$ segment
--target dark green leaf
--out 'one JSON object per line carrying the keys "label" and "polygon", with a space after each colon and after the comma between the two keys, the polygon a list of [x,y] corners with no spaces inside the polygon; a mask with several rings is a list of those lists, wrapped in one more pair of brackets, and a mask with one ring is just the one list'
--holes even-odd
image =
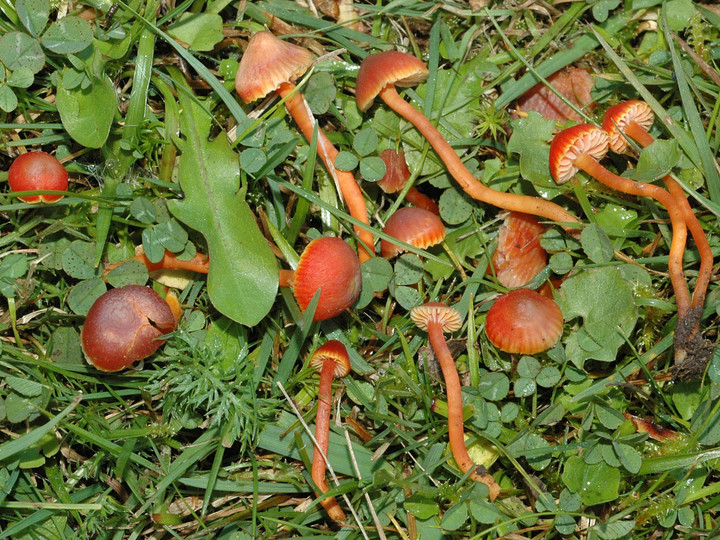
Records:
{"label": "dark green leaf", "polygon": [[353,141],[353,149],[362,157],[368,156],[376,150],[378,142],[378,137],[375,131],[370,128],[364,128],[357,133]]}
{"label": "dark green leaf", "polygon": [[338,170],[345,171],[351,171],[355,169],[358,165],[358,159],[353,153],[346,151],[340,151],[337,156],[335,160],[335,166]]}
{"label": "dark green leaf", "polygon": [[50,4],[49,0],[17,0],[15,4],[16,13],[23,24],[33,36],[37,37],[44,29],[49,19],[50,9]]}
{"label": "dark green leaf", "polygon": [[360,173],[365,180],[370,181],[379,181],[386,175],[386,166],[383,160],[376,156],[370,156],[360,159]]}
{"label": "dark green leaf", "polygon": [[56,102],[63,125],[71,137],[80,144],[89,148],[100,148],[107,139],[117,107],[117,101],[114,87],[109,78],[91,77],[89,88],[83,89],[74,88],[70,89],[65,88],[60,79],[58,83],[58,88]]}
{"label": "dark green leaf", "polygon": [[565,463],[562,479],[568,489],[578,494],[584,504],[590,506],[614,500],[618,497],[618,491],[620,479],[619,469],[610,467],[602,462],[590,465],[585,463],[582,457],[572,455]]}
{"label": "dark green leaf", "polygon": [[168,26],[167,32],[172,36],[196,51],[209,51],[213,49],[215,45],[223,39],[223,21],[221,16],[215,13],[186,13],[181,14],[177,21]]}
{"label": "dark green leaf", "polygon": [[103,294],[108,290],[102,278],[94,278],[86,280],[80,282],[71,289],[67,299],[68,306],[73,312],[79,315],[86,315],[93,303]]}
{"label": "dark green leaf", "polygon": [[45,57],[39,42],[26,34],[19,32],[9,32],[0,39],[0,60],[9,71],[14,71],[24,67],[28,68],[33,74],[37,74],[45,65]]}
{"label": "dark green leaf", "polygon": [[66,16],[52,23],[42,37],[41,41],[43,45],[50,50],[58,54],[71,54],[80,52],[86,48],[91,44],[93,36],[92,28],[89,22],[79,17],[73,16]]}

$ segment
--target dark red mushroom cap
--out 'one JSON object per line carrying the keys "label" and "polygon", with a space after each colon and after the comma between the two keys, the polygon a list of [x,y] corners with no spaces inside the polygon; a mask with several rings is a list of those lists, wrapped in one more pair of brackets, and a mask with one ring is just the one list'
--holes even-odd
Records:
{"label": "dark red mushroom cap", "polygon": [[612,151],[618,154],[625,154],[628,150],[628,141],[624,135],[630,122],[634,122],[647,131],[654,122],[654,113],[649,105],[643,101],[637,100],[630,100],[619,104],[609,107],[605,114],[602,127],[609,135],[609,146]]}
{"label": "dark red mushroom cap", "polygon": [[486,322],[486,333],[488,338],[495,346],[504,351],[516,354],[534,354],[548,349],[556,343],[562,334],[563,328],[563,317],[560,308],[553,300],[542,295],[533,290],[521,288],[509,292],[497,298],[487,313]]}
{"label": "dark red mushroom cap", "polygon": [[168,303],[153,290],[144,286],[131,285],[116,289],[112,289],[99,297],[89,310],[81,334],[82,348],[87,360],[100,370],[110,372],[122,370],[154,353],[164,342],[160,337],[175,330],[176,320]]}
{"label": "dark red mushroom cap", "polygon": [[313,61],[311,51],[275,37],[270,31],[262,31],[256,33],[250,40],[239,64],[235,79],[235,87],[238,94],[246,104],[262,98],[274,91],[282,84],[294,81],[309,69]]}
{"label": "dark red mushroom cap", "polygon": [[312,241],[304,250],[294,276],[293,291],[299,305],[304,312],[317,291],[320,290],[320,296],[313,320],[319,321],[335,317],[351,306],[357,299],[360,293],[362,281],[361,266],[357,255],[349,245],[339,238],[333,237],[323,237]]}
{"label": "dark red mushroom cap", "polygon": [[[38,151],[25,153],[15,158],[8,171],[8,183],[12,191],[51,190],[66,191],[69,183],[67,171],[55,157],[47,153]],[[26,203],[55,202],[61,199],[62,195],[48,195],[23,196],[18,198]]]}
{"label": "dark red mushroom cap", "polygon": [[579,170],[574,161],[581,155],[586,154],[597,160],[603,159],[608,150],[609,136],[605,130],[599,127],[588,124],[580,124],[566,129],[558,133],[554,138],[550,147],[549,163],[551,175],[558,184],[564,183],[571,179]]}
{"label": "dark red mushroom cap", "polygon": [[510,212],[499,229],[497,245],[491,260],[492,266],[488,269],[488,273],[494,272],[499,283],[508,288],[520,287],[526,284],[540,272],[546,265],[547,253],[540,243],[540,239],[546,229],[534,215],[517,212]]}
{"label": "dark red mushroom cap", "polygon": [[358,107],[361,111],[365,111],[372,106],[374,99],[387,85],[406,86],[414,86],[426,80],[430,72],[422,61],[412,55],[398,51],[386,51],[369,55],[362,61],[357,77],[356,86],[356,99]]}
{"label": "dark red mushroom cap", "polygon": [[321,370],[326,361],[331,361],[335,363],[334,377],[345,377],[349,372],[351,367],[350,362],[349,355],[346,348],[343,343],[337,340],[329,340],[315,351],[310,360],[310,365],[318,370]]}
{"label": "dark red mushroom cap", "polygon": [[441,324],[443,332],[454,332],[461,328],[462,324],[462,318],[459,312],[455,309],[440,302],[429,302],[425,304],[411,309],[410,316],[413,321],[421,330],[428,331],[428,325],[432,322]]}
{"label": "dark red mushroom cap", "polygon": [[[405,207],[397,210],[387,221],[383,230],[387,234],[402,241],[421,249],[425,249],[443,241],[446,233],[444,225],[438,216],[427,210],[416,207]],[[383,257],[391,258],[403,252],[404,248],[384,238],[381,242],[381,252]]]}

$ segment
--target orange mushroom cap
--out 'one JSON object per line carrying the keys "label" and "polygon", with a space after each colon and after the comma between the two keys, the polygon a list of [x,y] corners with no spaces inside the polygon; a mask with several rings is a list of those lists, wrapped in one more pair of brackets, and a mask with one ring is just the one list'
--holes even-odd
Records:
{"label": "orange mushroom cap", "polygon": [[411,175],[405,158],[405,154],[403,150],[385,149],[379,156],[386,165],[386,173],[381,180],[377,182],[378,186],[386,193],[396,193],[403,189]]}
{"label": "orange mushroom cap", "polygon": [[320,371],[326,361],[333,361],[335,364],[334,377],[344,377],[350,372],[350,361],[348,352],[344,344],[337,340],[329,340],[315,351],[310,360],[310,365]]}
{"label": "orange mushroom cap", "polygon": [[570,180],[579,170],[575,163],[576,158],[583,154],[588,154],[596,160],[602,159],[607,154],[609,143],[609,135],[604,129],[588,124],[580,124],[566,129],[557,134],[550,145],[549,162],[551,175],[559,185]]}
{"label": "orange mushroom cap", "polygon": [[[387,234],[402,241],[424,250],[443,241],[446,233],[444,225],[438,216],[427,210],[416,207],[405,207],[397,210],[387,221],[383,230]],[[392,258],[406,250],[391,241],[383,239],[381,243],[381,252],[383,257]]]}
{"label": "orange mushroom cap", "polygon": [[387,85],[408,86],[414,86],[424,81],[429,76],[429,71],[423,62],[412,55],[398,51],[387,51],[368,55],[362,62],[357,76],[356,87],[356,99],[358,107],[363,112],[372,106],[374,99]]}
{"label": "orange mushroom cap", "polygon": [[82,348],[87,360],[100,370],[111,372],[122,370],[154,353],[164,342],[160,337],[175,330],[176,320],[168,303],[149,287],[134,285],[129,285],[124,287],[110,290],[99,297],[90,308],[81,331]]}
{"label": "orange mushroom cap", "polygon": [[261,31],[252,36],[240,61],[235,80],[235,90],[246,104],[266,96],[277,89],[283,83],[292,82],[306,72],[312,64],[313,60],[311,52],[304,48],[277,38],[270,31]]}
{"label": "orange mushroom cap", "polygon": [[[69,183],[69,176],[67,171],[55,156],[41,151],[23,153],[15,159],[8,169],[8,184],[13,192],[21,191],[50,190],[63,191],[67,190]],[[27,203],[36,203],[40,202],[49,203],[55,202],[63,198],[63,195],[43,194],[17,198]]]}
{"label": "orange mushroom cap", "polygon": [[411,309],[410,316],[413,321],[421,330],[428,331],[428,325],[432,322],[441,323],[443,332],[454,332],[461,328],[462,324],[462,318],[459,312],[455,309],[440,302],[429,302],[421,306],[417,306]]}
{"label": "orange mushroom cap", "polygon": [[339,238],[333,237],[322,237],[310,242],[302,254],[294,276],[293,291],[297,301],[304,312],[317,291],[320,290],[320,297],[314,316],[315,321],[325,320],[337,316],[354,303],[360,294],[362,279],[360,263],[357,255],[349,245]]}
{"label": "orange mushroom cap", "polygon": [[556,343],[562,334],[563,328],[563,314],[556,302],[530,289],[520,288],[509,292],[497,298],[487,313],[485,330],[488,338],[495,346],[506,352],[518,354],[534,354],[548,349]]}
{"label": "orange mushroom cap", "polygon": [[546,265],[547,253],[540,243],[541,237],[547,229],[541,224],[535,216],[518,212],[510,212],[499,230],[497,246],[491,259],[492,267],[488,269],[488,273],[494,271],[499,283],[508,288],[522,287],[538,274]]}
{"label": "orange mushroom cap", "polygon": [[606,112],[603,120],[602,127],[609,135],[609,145],[611,150],[618,154],[625,154],[628,150],[628,143],[627,139],[624,135],[628,126],[631,122],[635,122],[644,129],[648,130],[654,122],[654,113],[649,105],[643,101],[637,100],[631,100],[609,107]]}

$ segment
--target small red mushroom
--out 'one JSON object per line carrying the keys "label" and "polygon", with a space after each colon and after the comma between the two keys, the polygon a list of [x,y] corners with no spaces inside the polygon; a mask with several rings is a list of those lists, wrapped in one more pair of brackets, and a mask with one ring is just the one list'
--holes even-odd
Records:
{"label": "small red mushroom", "polygon": [[[39,152],[30,152],[22,154],[15,159],[8,170],[8,182],[11,190],[15,192],[41,190],[66,191],[69,183],[67,171],[55,157],[47,153],[38,151]],[[47,194],[17,197],[26,203],[36,203],[40,202],[51,203],[62,199],[63,195]]]}
{"label": "small red mushroom", "polygon": [[535,216],[511,211],[505,219],[503,224],[499,229],[497,245],[491,259],[491,265],[488,269],[488,273],[494,272],[499,283],[507,288],[514,288],[523,286],[536,276],[547,264],[547,253],[540,243],[540,238],[547,229],[541,224]]}
{"label": "small red mushroom", "polygon": [[448,437],[452,454],[457,464],[464,473],[470,471],[470,478],[488,486],[490,500],[493,501],[500,494],[500,487],[492,476],[486,471],[477,467],[469,455],[465,444],[461,385],[455,362],[449,350],[443,332],[456,332],[462,325],[462,320],[459,312],[453,308],[438,302],[430,302],[412,309],[410,315],[414,323],[422,330],[427,331],[432,348],[441,368],[446,386],[448,413]]}
{"label": "small red mushroom", "polygon": [[291,286],[296,299],[301,309],[305,311],[318,290],[320,290],[319,302],[314,314],[314,321],[320,321],[335,317],[351,306],[357,299],[360,293],[362,282],[361,266],[358,257],[349,245],[339,238],[333,237],[321,237],[309,243],[303,252],[296,270],[280,270],[280,286]]}
{"label": "small red mushroom", "polygon": [[[315,437],[317,444],[314,450],[312,465],[312,478],[321,493],[326,493],[329,489],[325,479],[326,467],[325,460],[322,455],[328,456],[332,390],[333,377],[341,378],[346,376],[350,370],[350,360],[346,347],[338,340],[329,340],[315,351],[310,360],[310,365],[320,371],[320,377],[318,391],[318,403],[316,420]],[[334,496],[322,499],[321,504],[336,523],[345,523],[346,516]]]}
{"label": "small red mushroom", "polygon": [[[391,236],[420,249],[425,249],[443,241],[446,233],[443,223],[436,214],[418,207],[405,207],[397,210],[386,222],[383,232]],[[381,253],[383,257],[390,259],[405,251],[404,247],[382,238],[381,245]]]}
{"label": "small red mushroom", "polygon": [[177,322],[169,304],[148,286],[129,285],[124,287],[110,290],[99,297],[90,308],[81,331],[82,348],[88,362],[100,370],[110,372],[122,370],[154,353],[164,343],[163,336],[175,330]]}
{"label": "small red mushroom", "polygon": [[[403,150],[387,149],[380,153],[380,157],[386,165],[386,173],[382,179],[377,183],[385,193],[396,193],[402,191],[411,175],[409,168],[405,159],[405,154]],[[405,199],[415,206],[429,211],[439,216],[439,209],[437,203],[413,186],[406,193]]]}
{"label": "small red mushroom", "polygon": [[532,355],[546,350],[553,346],[562,335],[563,327],[563,315],[558,305],[551,299],[531,289],[519,288],[497,297],[487,314],[485,331],[489,340],[498,348],[508,353]]}
{"label": "small red mushroom", "polygon": [[686,318],[690,307],[690,296],[688,286],[683,273],[682,259],[685,248],[687,233],[684,213],[675,199],[665,190],[653,184],[636,182],[613,173],[602,166],[598,161],[604,157],[608,150],[610,137],[604,129],[587,124],[580,124],[564,130],[555,136],[550,147],[550,173],[557,183],[567,182],[581,169],[598,181],[615,190],[632,195],[650,197],[656,200],[666,208],[670,217],[673,234],[669,255],[668,270],[675,294],[679,318]]}
{"label": "small red mushroom", "polygon": [[[305,138],[309,141],[312,139],[316,121],[302,93],[297,91],[294,81],[312,65],[312,54],[308,50],[275,37],[271,32],[262,31],[256,33],[250,40],[240,62],[235,81],[235,87],[238,94],[246,104],[261,98],[274,91],[285,100],[285,105]],[[323,130],[318,127],[317,144],[318,154],[336,184],[338,191],[345,201],[352,216],[369,226],[367,210],[362,193],[351,172],[336,170],[334,163],[339,152],[328,139]],[[355,226],[356,235],[365,244],[365,248],[358,247],[359,256],[362,263],[373,255],[374,241],[372,233],[364,228]]]}
{"label": "small red mushroom", "polygon": [[565,223],[578,223],[578,219],[558,205],[540,198],[496,191],[489,188],[474,178],[448,142],[424,114],[400,97],[394,86],[413,86],[425,80],[428,75],[428,69],[421,61],[412,55],[396,51],[386,51],[369,55],[362,61],[356,83],[356,100],[360,110],[365,111],[371,107],[376,96],[380,97],[391,109],[414,125],[430,144],[443,162],[451,175],[460,185],[465,192],[475,199],[505,209],[541,216],[556,222]]}

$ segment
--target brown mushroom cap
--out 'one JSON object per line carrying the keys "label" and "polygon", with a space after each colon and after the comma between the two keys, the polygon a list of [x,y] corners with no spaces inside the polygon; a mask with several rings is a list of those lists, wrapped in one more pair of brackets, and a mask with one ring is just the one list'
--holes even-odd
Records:
{"label": "brown mushroom cap", "polygon": [[168,303],[149,287],[134,285],[131,285],[116,289],[112,289],[99,297],[89,310],[81,332],[82,348],[87,360],[100,370],[111,372],[123,369],[153,354],[164,342],[160,337],[175,330],[176,320]]}
{"label": "brown mushroom cap", "polygon": [[587,154],[599,161],[607,154],[609,143],[609,135],[604,129],[588,124],[580,124],[566,129],[557,134],[551,143],[549,161],[551,175],[559,185],[570,180],[579,170],[574,161],[582,154]]}
{"label": "brown mushroom cap", "polygon": [[368,55],[362,62],[357,76],[356,87],[356,99],[358,107],[361,111],[365,111],[372,106],[374,99],[387,85],[406,86],[414,86],[424,81],[429,76],[429,71],[423,62],[412,55],[398,51],[387,51]]}
{"label": "brown mushroom cap", "polygon": [[349,245],[339,238],[333,237],[323,237],[312,241],[304,250],[294,276],[293,291],[299,305],[304,312],[317,291],[320,290],[320,297],[314,316],[315,321],[325,320],[337,316],[354,303],[360,294],[362,279],[360,263],[357,255]]}
{"label": "brown mushroom cap", "polygon": [[246,104],[266,96],[277,89],[283,83],[292,82],[306,72],[312,64],[313,60],[311,52],[304,48],[282,40],[276,37],[270,31],[261,31],[252,36],[240,61],[235,80],[235,90]]}
{"label": "brown mushroom cap", "polygon": [[520,288],[509,292],[497,298],[487,313],[485,330],[488,338],[495,346],[506,352],[517,354],[534,354],[548,349],[556,343],[562,334],[563,328],[563,319],[562,312],[556,302],[532,290]]}
{"label": "brown mushroom cap", "polygon": [[423,331],[427,331],[430,322],[441,323],[443,332],[454,332],[461,328],[462,324],[462,318],[459,312],[455,309],[440,302],[429,302],[425,304],[411,309],[410,316],[414,323]]}
{"label": "brown mushroom cap", "polygon": [[630,100],[619,104],[609,107],[606,112],[603,120],[602,127],[609,135],[609,145],[611,150],[618,154],[625,154],[628,150],[628,142],[624,135],[630,122],[634,122],[647,131],[654,123],[654,113],[649,105],[643,101],[637,100]]}
{"label": "brown mushroom cap", "polygon": [[[397,210],[387,221],[383,230],[387,234],[402,241],[421,249],[425,249],[443,241],[446,233],[444,225],[438,216],[427,210],[416,207],[405,207]],[[381,252],[383,257],[391,258],[403,252],[404,248],[384,238],[381,242]]]}
{"label": "brown mushroom cap", "polygon": [[337,340],[329,340],[315,351],[310,360],[310,365],[320,371],[326,361],[333,361],[335,364],[334,377],[344,377],[350,372],[350,362],[349,355],[346,348],[343,343]]}

